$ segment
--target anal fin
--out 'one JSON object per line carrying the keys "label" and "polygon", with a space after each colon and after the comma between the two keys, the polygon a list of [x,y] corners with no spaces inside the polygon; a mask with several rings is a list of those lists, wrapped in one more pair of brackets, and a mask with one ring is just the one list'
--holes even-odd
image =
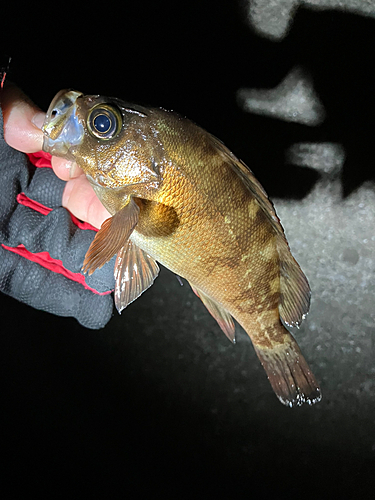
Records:
{"label": "anal fin", "polygon": [[235,325],[232,316],[218,303],[203,292],[190,284],[194,292],[202,301],[210,313],[215,319],[224,333],[231,342],[235,344]]}
{"label": "anal fin", "polygon": [[145,252],[137,246],[129,239],[127,244],[121,249],[117,256],[114,275],[116,280],[115,289],[115,304],[119,313],[152,285],[159,272],[159,267],[155,260]]}
{"label": "anal fin", "polygon": [[320,401],[322,397],[320,388],[315,378],[294,339],[291,335],[290,338],[285,344],[281,344],[273,348],[267,348],[254,345],[258,357],[267,374],[268,378],[275,393],[279,400],[285,405],[290,407],[299,406],[305,403],[311,405]]}

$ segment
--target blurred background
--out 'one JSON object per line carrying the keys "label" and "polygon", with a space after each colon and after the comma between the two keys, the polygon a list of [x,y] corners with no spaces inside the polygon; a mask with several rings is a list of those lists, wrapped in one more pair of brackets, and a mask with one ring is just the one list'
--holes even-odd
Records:
{"label": "blurred background", "polygon": [[237,345],[231,345],[186,283],[182,288],[173,274],[163,268],[154,285],[119,316],[116,312],[107,327],[96,332],[84,328],[71,318],[61,318],[33,309],[1,294],[2,332],[0,339],[4,465],[1,472],[4,498],[17,498],[22,488],[55,498],[115,497],[138,498],[159,494],[167,498],[309,498],[373,498],[375,457],[374,273],[375,269],[374,112],[375,67],[374,63],[375,1],[348,0],[332,1],[263,0],[193,1],[180,3],[136,2],[73,9],[62,6],[46,15],[20,9],[3,19],[2,50],[13,57],[9,77],[45,111],[56,92],[67,87],[88,93],[118,96],[128,101],[175,110],[215,134],[252,169],[272,199],[283,224],[293,252],[310,280],[313,295],[311,311],[302,328],[294,333],[322,388],[324,400],[316,406],[291,409],[282,406],[273,394],[246,334],[238,326]]}

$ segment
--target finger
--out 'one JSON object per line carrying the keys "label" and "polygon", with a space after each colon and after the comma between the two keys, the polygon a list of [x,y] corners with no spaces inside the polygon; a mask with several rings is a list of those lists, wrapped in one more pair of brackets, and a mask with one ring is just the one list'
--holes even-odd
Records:
{"label": "finger", "polygon": [[41,151],[43,143],[43,134],[41,130],[44,121],[45,115],[42,111],[31,102],[20,89],[12,84],[7,84],[3,89],[1,95],[1,106],[3,111],[4,123],[4,137],[6,142],[12,147],[20,151],[29,153]]}
{"label": "finger", "polygon": [[76,163],[57,157],[53,156],[51,160],[53,170],[56,175],[61,179],[66,181],[73,178],[78,177],[83,174],[82,168],[81,170]]}
{"label": "finger", "polygon": [[93,189],[84,175],[82,175],[68,181],[65,187],[62,202],[64,207],[68,209],[72,213],[81,220],[89,222],[90,224],[99,229],[104,221],[111,216],[98,199]]}

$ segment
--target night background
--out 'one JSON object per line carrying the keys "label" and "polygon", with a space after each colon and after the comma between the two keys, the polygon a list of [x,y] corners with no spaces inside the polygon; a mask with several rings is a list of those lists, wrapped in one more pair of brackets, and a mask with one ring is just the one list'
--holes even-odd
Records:
{"label": "night background", "polygon": [[373,498],[375,483],[375,377],[374,344],[375,199],[374,184],[375,1],[319,2],[324,8],[317,11],[309,0],[291,10],[292,2],[213,1],[166,4],[157,2],[121,3],[121,7],[63,9],[46,21],[33,21],[24,13],[10,21],[2,32],[3,52],[12,56],[9,77],[44,111],[58,90],[71,87],[86,93],[121,97],[127,101],[175,110],[214,134],[251,168],[274,202],[294,254],[312,284],[312,309],[301,329],[293,332],[323,391],[323,400],[316,406],[288,409],[276,399],[246,334],[237,324],[237,344],[232,346],[186,282],[182,288],[174,275],[164,268],[149,290],[101,330],[88,330],[72,318],[62,318],[32,308],[1,293],[1,407],[3,438],[2,498],[18,498],[22,489],[52,498],[118,497],[133,498],[162,495],[166,498]]}

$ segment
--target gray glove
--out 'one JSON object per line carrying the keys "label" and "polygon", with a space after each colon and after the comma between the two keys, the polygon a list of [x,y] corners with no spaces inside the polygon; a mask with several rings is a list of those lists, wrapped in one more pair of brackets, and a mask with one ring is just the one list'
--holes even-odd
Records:
{"label": "gray glove", "polygon": [[95,235],[95,231],[78,227],[84,227],[61,205],[62,195],[65,183],[56,177],[51,168],[35,168],[30,162],[48,165],[48,159],[45,154],[26,155],[11,148],[5,143],[3,135],[3,119],[0,113],[0,290],[13,297],[36,308],[62,316],[73,316],[85,327],[96,329],[103,327],[111,318],[113,306],[111,292],[114,288],[114,259],[88,277],[83,277],[80,272],[86,252]]}

